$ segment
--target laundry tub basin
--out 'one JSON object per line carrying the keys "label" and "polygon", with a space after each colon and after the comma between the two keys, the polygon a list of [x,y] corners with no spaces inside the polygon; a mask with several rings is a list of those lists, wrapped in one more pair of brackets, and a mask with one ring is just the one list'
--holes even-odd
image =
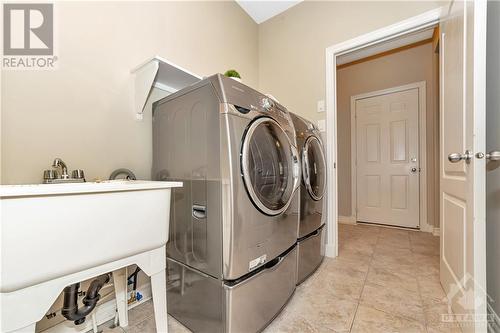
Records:
{"label": "laundry tub basin", "polygon": [[1,266],[0,293],[7,293],[86,269],[161,247],[167,242],[170,198],[170,188],[183,186],[181,182],[127,181],[109,181],[98,183],[91,182],[83,183],[26,185],[0,185],[0,241]]}

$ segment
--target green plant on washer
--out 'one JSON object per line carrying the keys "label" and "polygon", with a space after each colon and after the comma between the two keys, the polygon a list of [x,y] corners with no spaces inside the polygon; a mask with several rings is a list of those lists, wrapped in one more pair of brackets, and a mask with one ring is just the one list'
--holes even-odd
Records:
{"label": "green plant on washer", "polygon": [[230,77],[242,79],[241,78],[240,74],[236,71],[237,70],[232,69],[231,70],[227,70],[224,74],[226,77]]}

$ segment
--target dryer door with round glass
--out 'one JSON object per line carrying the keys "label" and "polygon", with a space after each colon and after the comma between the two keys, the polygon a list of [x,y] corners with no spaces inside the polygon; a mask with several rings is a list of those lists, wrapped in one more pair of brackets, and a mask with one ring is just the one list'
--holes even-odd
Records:
{"label": "dryer door with round glass", "polygon": [[263,213],[271,216],[280,214],[286,210],[292,198],[297,182],[298,173],[297,158],[294,147],[282,127],[274,120],[267,117],[263,117],[256,120],[250,124],[245,136],[242,149],[242,173],[246,189],[254,205]]}
{"label": "dryer door with round glass", "polygon": [[304,145],[302,160],[302,167],[304,184],[311,198],[317,201],[322,199],[325,191],[326,183],[326,166],[324,154],[321,142],[314,136],[310,136],[306,141]]}

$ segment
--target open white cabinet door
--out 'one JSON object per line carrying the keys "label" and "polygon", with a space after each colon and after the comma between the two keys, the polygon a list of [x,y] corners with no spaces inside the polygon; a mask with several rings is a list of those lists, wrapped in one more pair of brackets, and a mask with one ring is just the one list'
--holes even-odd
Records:
{"label": "open white cabinet door", "polygon": [[486,257],[485,234],[485,159],[474,155],[485,150],[485,121],[486,39],[486,1],[454,1],[450,6],[449,16],[441,22],[441,130],[440,134],[441,156],[440,180],[441,248],[441,282],[447,294],[454,316],[443,316],[443,320],[452,319],[458,321],[464,332],[486,332]]}

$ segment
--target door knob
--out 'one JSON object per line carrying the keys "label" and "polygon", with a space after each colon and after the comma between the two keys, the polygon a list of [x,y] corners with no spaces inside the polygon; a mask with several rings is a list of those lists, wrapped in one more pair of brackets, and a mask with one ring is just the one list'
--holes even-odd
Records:
{"label": "door knob", "polygon": [[412,167],[410,171],[413,173],[416,173],[417,172],[417,168],[416,167]]}
{"label": "door knob", "polygon": [[462,160],[465,160],[466,163],[469,163],[472,157],[472,152],[471,152],[468,150],[466,150],[464,154],[458,153],[452,153],[448,155],[448,158],[449,162],[453,163],[457,163]]}
{"label": "door knob", "polygon": [[477,153],[476,156],[479,159],[485,158],[491,161],[500,161],[500,151],[492,151],[486,154],[485,154],[481,152]]}

